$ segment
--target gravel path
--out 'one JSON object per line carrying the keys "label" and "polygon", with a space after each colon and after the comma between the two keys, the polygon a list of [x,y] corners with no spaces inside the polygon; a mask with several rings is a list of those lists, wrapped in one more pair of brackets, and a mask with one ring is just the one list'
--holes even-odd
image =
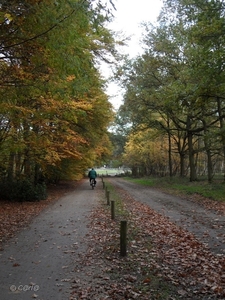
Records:
{"label": "gravel path", "polygon": [[126,191],[130,196],[136,200],[149,205],[154,210],[167,217],[178,225],[192,233],[214,253],[220,255],[225,255],[225,216],[220,214],[216,211],[207,209],[197,202],[167,194],[159,191],[159,190],[135,184],[120,178],[110,178],[109,181],[116,186]]}
{"label": "gravel path", "polygon": [[29,226],[18,234],[5,245],[4,251],[0,252],[0,300],[26,300],[35,299],[44,300],[57,299],[62,300],[70,298],[70,290],[71,282],[74,278],[75,261],[85,252],[87,247],[84,238],[88,232],[88,220],[87,216],[97,203],[97,191],[92,191],[86,179],[72,192],[62,197],[54,204],[50,206],[37,217],[33,221]]}

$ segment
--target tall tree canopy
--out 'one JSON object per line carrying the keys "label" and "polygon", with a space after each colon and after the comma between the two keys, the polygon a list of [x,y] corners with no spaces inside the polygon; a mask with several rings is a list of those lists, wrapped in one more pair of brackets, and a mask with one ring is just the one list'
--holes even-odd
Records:
{"label": "tall tree canopy", "polygon": [[114,39],[110,31],[106,29],[105,24],[110,21],[114,7],[112,2],[80,0],[39,1],[35,0],[15,1],[3,1],[0,7],[0,80],[1,91],[0,100],[0,179],[2,183],[27,180],[35,185],[43,179],[52,180],[57,180],[61,178],[77,178],[81,177],[85,168],[95,163],[100,162],[102,157],[110,154],[110,145],[107,128],[113,116],[112,108],[105,93],[105,84],[98,70],[98,64],[100,60],[109,61],[116,53]]}
{"label": "tall tree canopy", "polygon": [[[124,65],[121,80],[126,89],[123,106],[125,111],[129,112],[129,121],[137,132],[152,129],[157,130],[163,137],[167,134],[167,142],[164,147],[168,150],[167,169],[171,176],[179,169],[182,176],[188,173],[191,181],[197,180],[197,174],[207,173],[210,182],[214,172],[224,170],[225,163],[224,140],[224,114],[225,110],[224,95],[225,90],[224,79],[225,74],[224,69],[225,42],[224,38],[225,22],[224,14],[225,10],[225,1],[193,0],[165,0],[157,25],[145,24],[143,42],[144,54]],[[178,167],[173,155],[178,155],[180,162]]]}

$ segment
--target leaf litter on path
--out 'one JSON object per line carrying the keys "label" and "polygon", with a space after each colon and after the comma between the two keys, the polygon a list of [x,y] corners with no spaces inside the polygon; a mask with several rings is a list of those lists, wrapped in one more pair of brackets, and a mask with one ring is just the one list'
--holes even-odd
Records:
{"label": "leaf litter on path", "polygon": [[38,215],[41,211],[53,203],[62,196],[66,193],[73,190],[77,186],[77,182],[63,182],[57,186],[55,185],[50,186],[48,190],[48,197],[46,200],[30,202],[21,202],[5,201],[0,199],[0,250],[3,250],[3,244],[10,238],[14,237],[17,232],[28,225],[34,217]]}
{"label": "leaf litter on path", "polygon": [[[75,273],[80,279],[74,282],[72,288],[71,300],[80,299],[109,299],[113,300],[132,299],[150,300],[159,299],[169,300],[176,299],[199,299],[203,300],[216,299],[225,299],[225,256],[214,254],[192,234],[178,226],[167,218],[153,210],[147,205],[136,201],[122,189],[118,191],[122,198],[128,224],[128,236],[127,257],[120,257],[120,242],[119,229],[121,217],[117,216],[115,220],[111,220],[110,209],[102,201],[99,206],[90,216],[90,233],[87,237],[89,244],[89,251],[81,257],[79,274]],[[88,269],[88,280],[81,273]]]}

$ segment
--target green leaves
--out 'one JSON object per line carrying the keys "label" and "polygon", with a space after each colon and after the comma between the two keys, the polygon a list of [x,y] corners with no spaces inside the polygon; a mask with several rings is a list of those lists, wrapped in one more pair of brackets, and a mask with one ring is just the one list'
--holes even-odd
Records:
{"label": "green leaves", "polygon": [[[10,177],[20,179],[26,177],[35,182],[43,175],[51,181],[52,173],[53,165],[58,178],[61,171],[64,177],[82,176],[85,167],[90,156],[92,160],[100,160],[102,155],[106,153],[110,143],[107,139],[107,127],[112,118],[112,109],[104,92],[104,84],[96,67],[95,61],[106,54],[111,56],[111,50],[114,46],[114,39],[104,26],[108,13],[105,6],[94,5],[86,1],[66,1],[58,0],[57,2],[28,0],[21,4],[20,2],[4,3],[4,12],[13,11],[13,22],[6,22],[1,28],[2,46],[0,50],[1,58],[0,72],[2,92],[0,98],[0,107],[4,108],[1,112],[0,124],[2,131],[0,147],[5,154],[4,159],[4,169],[0,175],[0,180],[6,178],[10,173]],[[91,154],[91,149],[97,149],[95,156]],[[68,167],[68,161],[73,165],[73,169]]]}
{"label": "green leaves", "polygon": [[[131,123],[136,130],[147,128],[155,128],[159,133],[168,135],[169,150],[168,163],[171,171],[172,154],[175,159],[173,163],[175,168],[178,152],[180,157],[180,170],[184,170],[184,158],[189,154],[188,159],[185,163],[186,168],[191,168],[191,174],[195,174],[196,161],[202,154],[202,161],[197,164],[203,166],[203,157],[207,154],[207,164],[212,165],[210,161],[214,156],[214,164],[223,165],[218,155],[225,157],[224,148],[224,141],[220,139],[220,147],[218,143],[218,136],[214,135],[215,129],[223,131],[224,100],[225,76],[223,63],[225,55],[224,48],[224,18],[223,11],[224,1],[212,1],[166,0],[156,27],[146,24],[143,41],[145,53],[133,61],[123,64],[121,80],[126,89],[124,99],[124,107],[129,117],[128,123]],[[171,139],[176,142],[171,149]],[[210,135],[210,142],[206,142]],[[195,176],[190,180],[197,180]]]}

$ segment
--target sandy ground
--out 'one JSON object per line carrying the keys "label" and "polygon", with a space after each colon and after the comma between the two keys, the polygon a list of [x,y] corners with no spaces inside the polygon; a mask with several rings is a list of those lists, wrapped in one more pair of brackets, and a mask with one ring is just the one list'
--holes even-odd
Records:
{"label": "sandy ground", "polygon": [[39,299],[43,300],[58,299],[62,300],[70,298],[70,290],[71,282],[74,278],[75,261],[79,260],[79,256],[85,252],[87,247],[84,239],[88,231],[88,216],[90,212],[95,206],[97,202],[97,191],[91,190],[87,180],[84,180],[73,192],[69,193],[58,200],[55,204],[51,205],[41,213],[38,217],[34,218],[32,223],[13,238],[4,247],[4,251],[0,251],[0,300],[16,300]]}

